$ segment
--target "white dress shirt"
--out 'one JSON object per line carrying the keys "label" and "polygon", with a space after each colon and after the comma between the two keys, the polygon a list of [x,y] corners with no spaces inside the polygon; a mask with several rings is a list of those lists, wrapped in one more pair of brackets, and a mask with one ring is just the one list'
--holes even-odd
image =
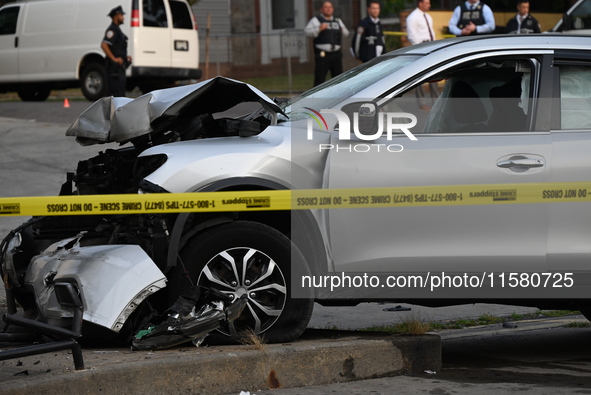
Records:
{"label": "white dress shirt", "polygon": [[[407,38],[412,45],[416,44],[435,39],[435,34],[432,17],[418,8],[417,8],[408,15],[406,22]],[[431,37],[432,34],[433,39]]]}

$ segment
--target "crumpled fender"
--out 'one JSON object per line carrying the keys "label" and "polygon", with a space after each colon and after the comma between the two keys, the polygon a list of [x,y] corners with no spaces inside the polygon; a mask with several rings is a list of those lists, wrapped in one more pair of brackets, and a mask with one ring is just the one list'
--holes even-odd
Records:
{"label": "crumpled fender", "polygon": [[138,245],[104,245],[81,247],[77,242],[77,238],[71,238],[53,244],[32,260],[25,277],[25,283],[33,288],[40,313],[53,325],[63,326],[68,324],[59,321],[73,316],[73,311],[59,303],[59,298],[56,294],[54,284],[66,282],[74,283],[79,291],[84,310],[83,319],[116,332],[120,331],[129,316],[144,299],[166,286],[166,279],[164,275],[146,253]]}

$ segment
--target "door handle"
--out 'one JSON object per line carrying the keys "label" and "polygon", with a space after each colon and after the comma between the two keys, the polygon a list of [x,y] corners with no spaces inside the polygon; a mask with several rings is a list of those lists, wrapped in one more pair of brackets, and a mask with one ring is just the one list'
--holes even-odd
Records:
{"label": "door handle", "polygon": [[544,162],[540,159],[521,158],[515,159],[504,160],[497,162],[497,166],[501,168],[523,167],[528,168],[536,168],[544,166]]}

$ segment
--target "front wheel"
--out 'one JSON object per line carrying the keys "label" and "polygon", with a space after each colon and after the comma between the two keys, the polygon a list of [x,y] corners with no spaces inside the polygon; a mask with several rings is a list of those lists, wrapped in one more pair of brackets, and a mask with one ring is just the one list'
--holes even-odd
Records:
{"label": "front wheel", "polygon": [[[288,342],[296,339],[303,333],[311,317],[313,306],[313,298],[295,299],[291,297],[291,283],[292,265],[303,273],[309,274],[309,269],[302,255],[287,237],[275,229],[260,223],[245,221],[238,221],[219,226],[203,231],[190,240],[181,253],[181,258],[193,282],[199,286],[217,289],[234,299],[246,294],[247,304],[241,316],[233,322],[222,327],[219,332],[238,340],[247,329],[261,335],[269,342]],[[177,270],[178,275],[170,280],[170,288],[181,295],[183,291],[181,270]]]}
{"label": "front wheel", "polygon": [[91,63],[83,69],[80,82],[81,82],[81,89],[84,96],[90,101],[95,101],[107,95],[107,80],[105,66],[99,63]]}

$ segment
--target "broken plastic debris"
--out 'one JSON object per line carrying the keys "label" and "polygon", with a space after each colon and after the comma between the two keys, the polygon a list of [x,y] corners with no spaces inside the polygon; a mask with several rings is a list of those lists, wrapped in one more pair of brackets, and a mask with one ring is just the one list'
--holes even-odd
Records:
{"label": "broken plastic debris", "polygon": [[241,391],[239,395],[250,395],[250,392],[248,391],[244,392],[246,391]]}
{"label": "broken plastic debris", "polygon": [[239,298],[227,307],[220,301],[212,301],[205,304],[196,311],[195,306],[195,300],[181,296],[167,311],[167,315],[160,324],[138,331],[131,343],[134,350],[144,350],[163,349],[198,339],[194,344],[199,345],[206,335],[220,327],[221,323],[233,320],[240,316],[246,304],[246,298]]}
{"label": "broken plastic debris", "polygon": [[428,370],[423,371],[428,374],[436,374],[436,371]]}
{"label": "broken plastic debris", "polygon": [[208,335],[201,336],[203,337],[193,339],[192,342],[196,347],[200,347],[200,346],[203,342],[207,336]]}
{"label": "broken plastic debris", "polygon": [[154,328],[155,327],[150,327],[147,329],[138,331],[138,332],[135,336],[136,339],[140,339],[144,337],[145,336],[150,334]]}

